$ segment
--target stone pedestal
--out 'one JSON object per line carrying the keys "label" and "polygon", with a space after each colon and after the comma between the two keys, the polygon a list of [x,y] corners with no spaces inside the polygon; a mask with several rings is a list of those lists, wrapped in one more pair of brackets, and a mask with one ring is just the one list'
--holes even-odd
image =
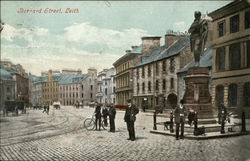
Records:
{"label": "stone pedestal", "polygon": [[186,88],[184,96],[185,105],[186,109],[191,108],[197,112],[198,112],[198,118],[201,119],[213,118],[213,114],[212,109],[210,96],[209,89],[209,79],[210,77],[208,68],[204,67],[191,67],[187,72],[187,74],[185,78],[184,77],[185,81]]}

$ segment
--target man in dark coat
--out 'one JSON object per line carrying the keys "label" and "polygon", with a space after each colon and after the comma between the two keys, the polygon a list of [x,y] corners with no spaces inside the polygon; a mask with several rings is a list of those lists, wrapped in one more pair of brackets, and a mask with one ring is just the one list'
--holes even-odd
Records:
{"label": "man in dark coat", "polygon": [[96,119],[95,123],[96,131],[98,129],[97,126],[98,122],[99,124],[99,131],[101,127],[101,106],[98,102],[95,109],[95,117]]}
{"label": "man in dark coat", "polygon": [[103,118],[104,126],[108,126],[107,118],[109,114],[109,112],[106,106],[106,104],[102,109],[102,113],[101,111]]}
{"label": "man in dark coat", "polygon": [[135,136],[134,123],[136,120],[136,114],[140,113],[139,112],[139,109],[133,105],[132,104],[131,100],[130,99],[126,102],[128,102],[128,106],[125,113],[124,120],[127,124],[127,128],[129,133],[129,138],[127,139],[133,141],[135,140]]}
{"label": "man in dark coat", "polygon": [[112,104],[109,110],[109,114],[110,126],[110,132],[115,132],[115,120],[116,110],[114,106]]}
{"label": "man in dark coat", "polygon": [[180,105],[176,107],[176,108],[174,112],[175,117],[176,131],[176,138],[178,141],[179,137],[179,128],[181,124],[181,134],[180,138],[183,139],[184,137],[184,130],[185,118],[187,114],[186,109],[183,105],[184,104],[184,100],[181,100],[180,103]]}

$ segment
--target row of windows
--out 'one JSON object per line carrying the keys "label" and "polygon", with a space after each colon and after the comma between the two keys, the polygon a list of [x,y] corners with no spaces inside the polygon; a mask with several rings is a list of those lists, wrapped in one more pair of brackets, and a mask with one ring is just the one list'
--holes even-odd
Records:
{"label": "row of windows", "polygon": [[[230,33],[235,33],[239,31],[240,20],[240,16],[239,14],[231,17],[230,18]],[[224,20],[218,23],[218,36],[221,37],[225,35],[226,33],[226,21]],[[244,22],[245,26],[245,30],[246,29],[250,28],[250,11],[246,11],[248,12],[245,12]]]}
{"label": "row of windows", "polygon": [[[167,83],[165,79],[163,79],[162,82],[162,90],[166,90],[166,83]],[[170,88],[173,89],[174,89],[174,78],[171,78],[170,84]],[[156,80],[155,85],[155,90],[158,91],[159,89],[159,80]],[[148,81],[148,92],[151,92],[152,87],[151,82],[152,81]],[[142,86],[142,93],[146,92],[145,91],[145,84],[143,81]],[[140,85],[141,84],[137,83],[137,92],[141,91],[140,90]]]}
{"label": "row of windows", "polygon": [[[169,70],[172,74],[175,70],[175,59],[173,58],[172,59],[171,57],[170,62]],[[161,70],[162,72],[166,72],[167,71],[166,60],[162,61],[162,66]],[[159,62],[156,62],[155,65],[155,69],[156,75],[159,75],[160,71],[159,66]],[[148,65],[148,66],[147,70],[148,69],[147,73],[148,77],[151,77],[152,69],[152,65]],[[141,77],[144,78],[145,76],[145,66],[141,67],[142,72],[141,73]],[[137,68],[137,80],[140,77],[139,70],[141,68]]]}
{"label": "row of windows", "polygon": [[124,63],[120,65],[116,68],[117,73],[119,73],[123,71],[124,71],[130,67],[130,66],[129,62],[125,62],[127,63]]}
{"label": "row of windows", "polygon": [[[243,64],[241,57],[241,43],[237,43],[229,45],[229,70],[233,70],[240,69],[241,67],[242,62]],[[220,71],[225,71],[225,62],[226,56],[225,47],[221,47],[216,49],[216,71],[222,72]],[[246,63],[247,61],[246,67],[250,67],[250,41],[247,41],[246,44]],[[243,52],[244,54],[244,51]]]}
{"label": "row of windows", "polygon": [[58,86],[58,82],[52,82],[50,83],[45,83],[44,86],[47,87],[51,87]]}
{"label": "row of windows", "polygon": [[[62,91],[63,89],[63,91],[67,90],[65,91],[70,90],[71,91],[72,90],[76,90],[80,89],[76,86],[73,86],[71,89],[71,86],[60,86],[60,90]],[[93,90],[93,85],[90,85],[90,89]],[[83,84],[81,87],[82,91],[84,88]]]}
{"label": "row of windows", "polygon": [[57,88],[49,89],[51,88],[47,89],[43,89],[43,92],[58,92],[58,89]]}
{"label": "row of windows", "polygon": [[[78,93],[72,93],[74,94],[69,93],[71,94],[65,93],[67,94],[60,94],[60,98],[62,99],[63,98],[80,98],[81,97],[82,99],[84,96],[84,94],[83,93],[78,95]],[[91,92],[90,95],[91,99],[93,96],[93,95]],[[78,97],[78,96],[79,96],[79,97]]]}
{"label": "row of windows", "polygon": [[[238,101],[238,85],[233,83],[234,84],[230,84],[228,88],[228,107],[237,107]],[[244,84],[243,89],[243,97],[244,103],[243,101],[244,106],[246,106],[250,107],[250,82],[248,82]],[[223,85],[219,85],[217,86],[216,87],[216,104],[219,105],[224,102],[224,87]]]}
{"label": "row of windows", "polygon": [[126,87],[130,86],[129,85],[130,80],[129,79],[129,75],[123,75],[125,76],[118,77],[116,80],[116,84],[117,88]]}

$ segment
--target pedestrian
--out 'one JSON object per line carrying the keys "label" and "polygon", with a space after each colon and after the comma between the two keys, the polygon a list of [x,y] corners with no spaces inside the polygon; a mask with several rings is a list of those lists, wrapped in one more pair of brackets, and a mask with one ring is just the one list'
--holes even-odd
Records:
{"label": "pedestrian", "polygon": [[128,106],[125,113],[124,120],[127,124],[127,129],[129,134],[129,138],[127,140],[135,141],[133,140],[135,140],[135,136],[134,123],[136,120],[136,114],[140,113],[139,112],[139,109],[133,105],[131,99],[129,99],[128,101],[127,99],[128,105]]}
{"label": "pedestrian", "polygon": [[109,112],[106,105],[104,107],[103,105],[102,112],[102,113],[104,125],[106,128],[108,125],[107,118],[109,114]]}
{"label": "pedestrian", "polygon": [[49,108],[50,108],[48,104],[47,106],[47,115],[49,115]]}
{"label": "pedestrian", "polygon": [[[46,112],[47,114],[47,106],[45,105],[43,105],[44,108],[43,113]],[[35,106],[34,105],[34,107],[35,107]]]}
{"label": "pedestrian", "polygon": [[111,105],[110,110],[109,108],[109,113],[110,127],[110,132],[115,132],[115,122],[116,110],[114,106],[115,105]]}
{"label": "pedestrian", "polygon": [[100,131],[101,123],[101,104],[97,103],[96,102],[95,115],[95,123],[96,131],[98,129],[97,126],[98,122],[99,124],[99,129]]}
{"label": "pedestrian", "polygon": [[184,128],[186,113],[186,109],[183,104],[184,104],[184,100],[181,100],[180,103],[180,105],[176,107],[175,111],[174,112],[175,117],[176,131],[176,140],[180,139],[179,138],[179,128],[181,124],[181,133],[180,138],[183,139],[184,137]]}
{"label": "pedestrian", "polygon": [[195,117],[195,111],[194,110],[190,108],[188,114],[188,123],[190,126],[190,128],[193,124]]}

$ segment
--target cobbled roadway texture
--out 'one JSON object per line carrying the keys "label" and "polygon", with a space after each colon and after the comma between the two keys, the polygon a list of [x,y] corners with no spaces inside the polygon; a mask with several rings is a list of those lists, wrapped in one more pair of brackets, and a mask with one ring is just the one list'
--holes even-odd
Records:
{"label": "cobbled roadway texture", "polygon": [[[84,107],[83,109],[77,109],[73,107],[64,107],[60,110],[51,109],[49,116],[40,110],[28,110],[28,114],[23,114],[17,117],[11,116],[5,117],[1,117],[1,137],[0,160],[32,160],[36,161],[43,160],[64,160],[68,161],[87,160],[103,160],[107,161],[128,160],[139,160],[158,161],[162,160],[171,161],[187,160],[210,161],[227,161],[234,160],[241,161],[250,160],[250,135],[227,138],[204,140],[199,141],[195,140],[189,140],[185,139],[176,141],[174,137],[153,134],[149,133],[153,125],[153,117],[147,113],[140,112],[137,116],[136,125],[136,141],[127,141],[128,135],[125,122],[123,121],[124,111],[117,111],[116,122],[116,133],[111,133],[106,130],[96,131],[88,131],[81,126],[84,119],[91,116],[94,110],[93,108]],[[164,121],[164,118],[156,118],[160,121]]]}

